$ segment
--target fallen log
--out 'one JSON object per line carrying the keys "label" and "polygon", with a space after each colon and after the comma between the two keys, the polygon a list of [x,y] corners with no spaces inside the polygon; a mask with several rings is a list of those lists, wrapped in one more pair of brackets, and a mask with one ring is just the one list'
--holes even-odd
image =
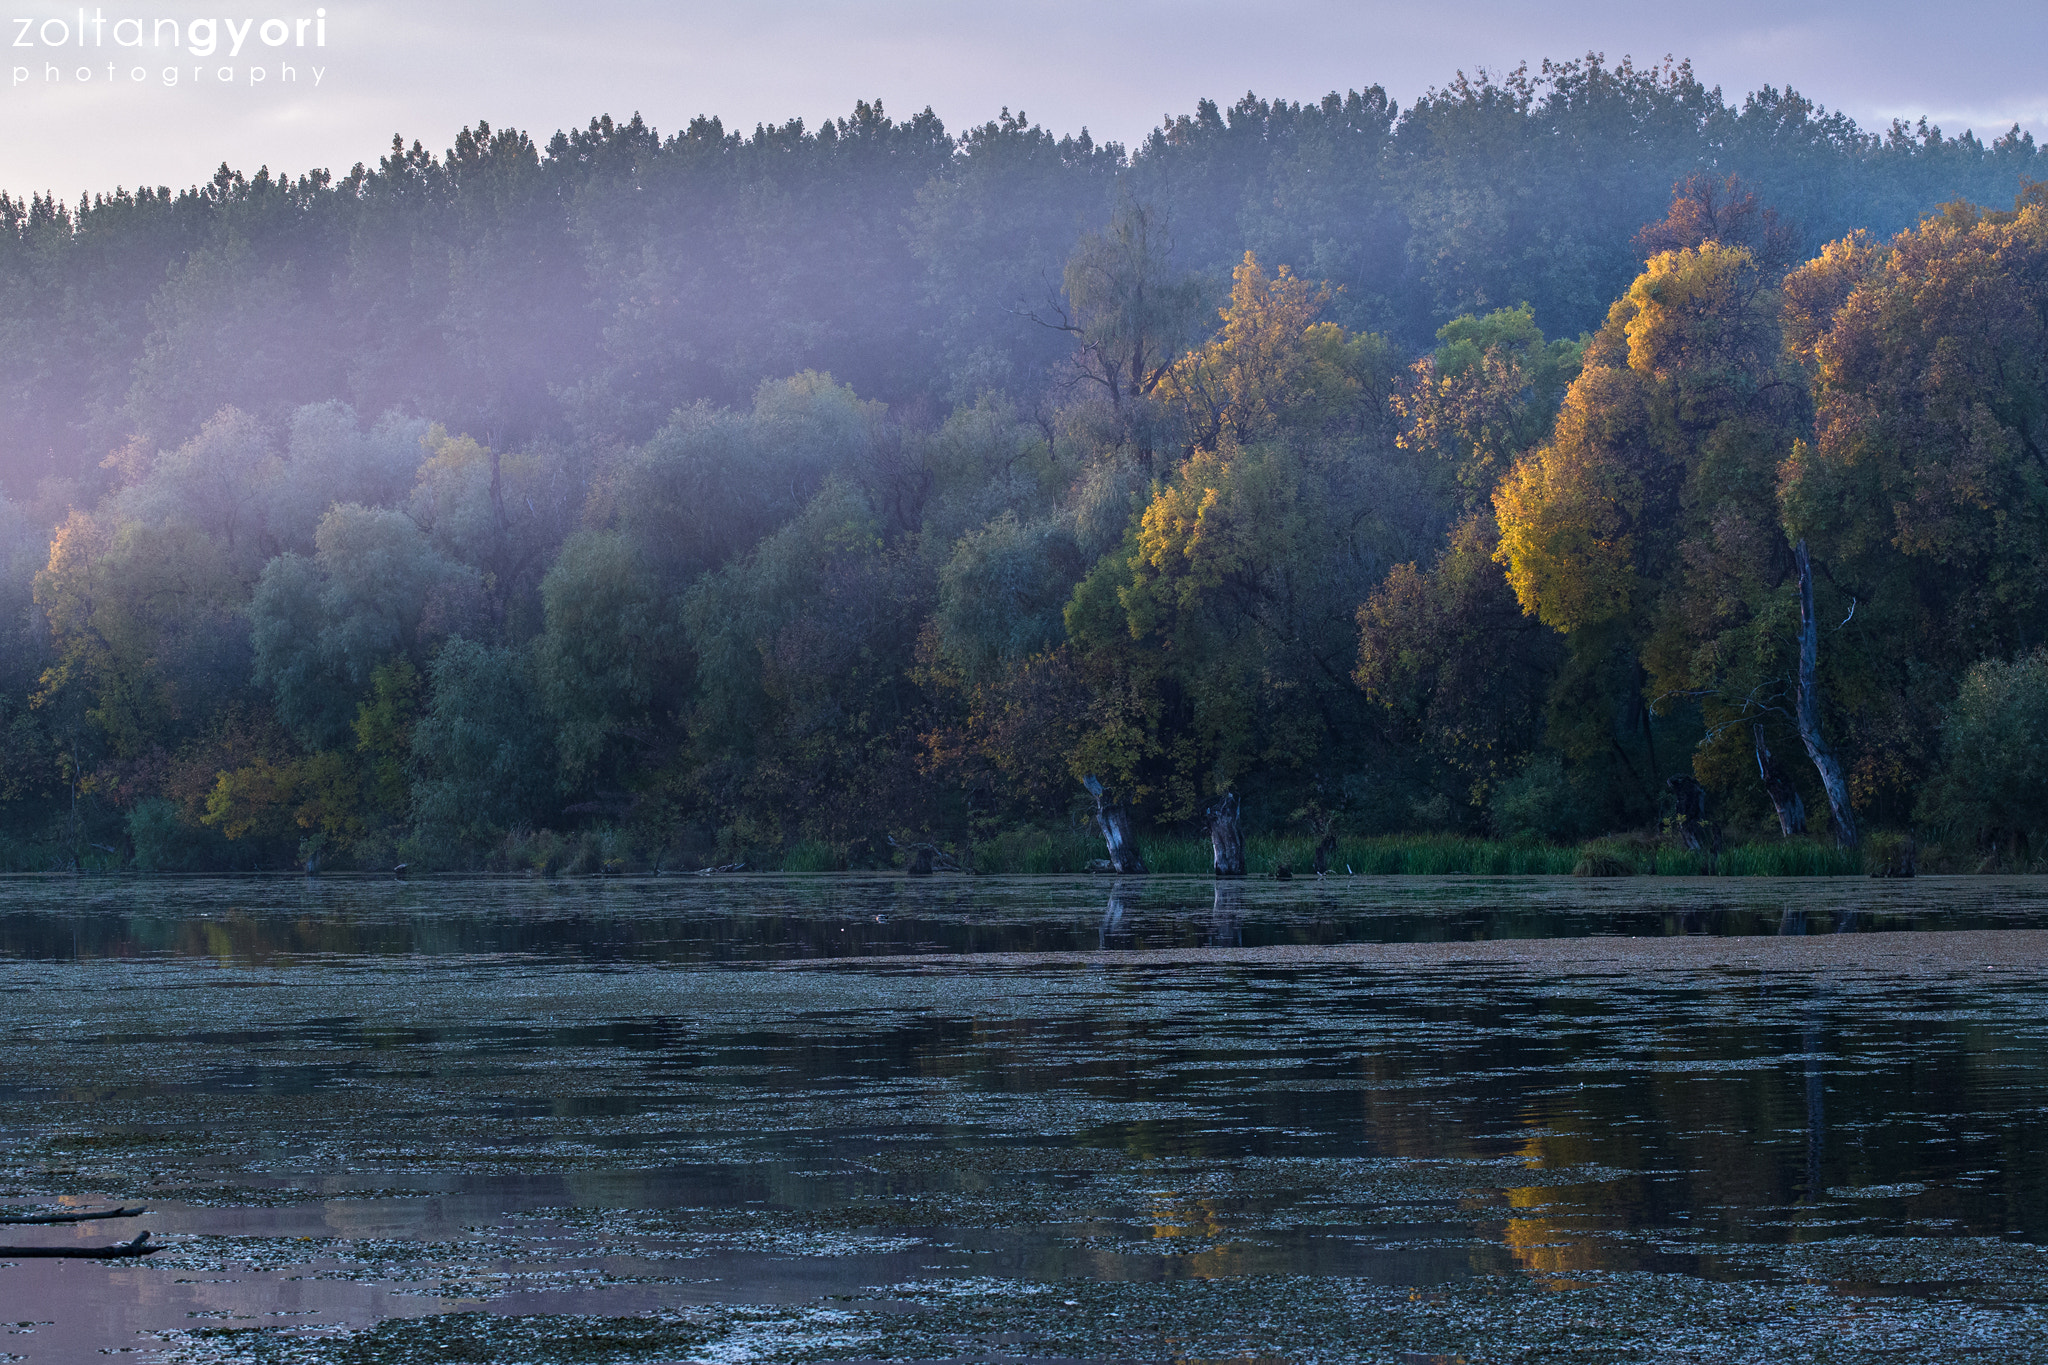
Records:
{"label": "fallen log", "polygon": [[165,1249],[165,1244],[149,1242],[149,1233],[145,1230],[132,1241],[97,1247],[34,1247],[0,1246],[0,1259],[27,1258],[53,1258],[96,1259],[146,1256]]}
{"label": "fallen log", "polygon": [[0,1224],[19,1225],[47,1225],[68,1224],[92,1220],[136,1217],[148,1211],[144,1206],[93,1210],[74,1210],[37,1214],[0,1214]]}

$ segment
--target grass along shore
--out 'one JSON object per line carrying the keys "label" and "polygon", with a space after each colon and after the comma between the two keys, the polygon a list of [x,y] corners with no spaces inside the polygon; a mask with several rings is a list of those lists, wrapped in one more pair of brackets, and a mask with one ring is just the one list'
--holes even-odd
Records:
{"label": "grass along shore", "polygon": [[[1341,838],[1329,862],[1332,872],[1362,875],[1465,875],[1708,876],[1707,859],[1660,835],[1617,835],[1568,846],[1443,834]],[[1881,832],[1868,838],[1860,849],[1840,849],[1830,841],[1808,838],[1745,844],[1722,850],[1716,871],[1723,876],[1862,876],[1896,863],[1906,837]],[[972,870],[985,875],[1045,875],[1086,873],[1105,855],[1100,838],[1083,831],[1024,831],[1005,834],[972,847]],[[1208,839],[1182,835],[1140,840],[1140,849],[1148,870],[1156,874],[1207,875],[1213,868]],[[1284,864],[1296,875],[1311,874],[1314,840],[1254,835],[1246,841],[1248,875],[1269,877]],[[1935,845],[1919,848],[1919,867],[1928,872],[2022,872],[2044,870],[2036,861],[1954,853]],[[786,849],[778,862],[755,864],[787,872],[851,871],[848,861],[828,844],[799,842]]]}
{"label": "grass along shore", "polygon": [[[1335,874],[1433,876],[1861,876],[1897,868],[1907,836],[1880,830],[1849,851],[1817,837],[1749,842],[1724,848],[1715,867],[1668,835],[1651,833],[1614,834],[1568,846],[1435,833],[1340,838],[1329,864]],[[509,836],[478,863],[449,863],[390,848],[330,860],[326,871],[375,871],[412,856],[415,871],[555,876],[690,871],[710,863],[758,872],[821,873],[900,870],[905,859],[899,851],[892,865],[819,840],[711,851],[676,846],[656,852],[621,828],[573,832],[523,831]],[[1076,875],[1096,871],[1105,849],[1091,829],[1011,831],[962,849],[954,840],[940,846],[980,875]],[[1917,870],[1926,873],[2024,874],[2048,872],[2048,861],[2026,846],[1986,851],[1972,844],[1921,843],[1917,848]],[[1209,875],[1213,866],[1207,837],[1159,834],[1139,839],[1147,870],[1160,875]],[[1246,841],[1248,875],[1271,876],[1284,864],[1297,876],[1313,875],[1313,839],[1255,834]],[[77,871],[101,873],[168,871],[195,874],[288,870],[263,864],[156,868],[108,849],[94,848],[78,859]],[[71,859],[53,846],[0,846],[0,873],[70,871]]]}

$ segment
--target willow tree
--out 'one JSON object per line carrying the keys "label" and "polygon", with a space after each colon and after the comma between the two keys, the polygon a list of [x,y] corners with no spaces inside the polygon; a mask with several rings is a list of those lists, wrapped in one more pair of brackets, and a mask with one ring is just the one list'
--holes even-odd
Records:
{"label": "willow tree", "polygon": [[1400,738],[1420,747],[1435,771],[1465,788],[1457,796],[1472,806],[1484,803],[1499,782],[1521,767],[1540,736],[1544,697],[1559,661],[1555,634],[1524,616],[1493,555],[1500,537],[1492,505],[1493,490],[1517,458],[1549,438],[1562,392],[1578,372],[1583,342],[1545,340],[1527,306],[1454,320],[1438,331],[1439,348],[1412,365],[1408,385],[1394,394],[1394,409],[1405,422],[1397,441],[1439,485],[1456,518],[1426,569],[1419,560],[1397,566],[1358,609],[1359,653],[1354,679],[1385,712]]}
{"label": "willow tree", "polygon": [[1394,446],[1389,396],[1397,372],[1386,342],[1317,319],[1327,294],[1283,270],[1270,275],[1248,256],[1236,271],[1232,300],[1212,341],[1180,358],[1158,389],[1174,427],[1187,437],[1187,455],[1142,505],[1121,546],[1098,561],[1075,591],[1065,619],[1077,660],[1098,696],[1102,722],[1075,754],[1076,775],[1097,773],[1169,818],[1188,818],[1253,774],[1263,786],[1337,778],[1342,765],[1356,763],[1365,712],[1350,681],[1356,604],[1396,561],[1409,557],[1435,533],[1432,500]]}
{"label": "willow tree", "polygon": [[1843,709],[1849,781],[1858,798],[1905,816],[1918,783],[1937,760],[1940,715],[1974,661],[2023,655],[2048,636],[2048,253],[2048,187],[2035,185],[2010,212],[1955,205],[1881,246],[1859,237],[1838,242],[1788,280],[1788,347],[1813,387],[1814,435],[1794,448],[1781,477],[1786,526],[1812,546],[1824,629],[1855,614],[1833,638],[1837,653],[1856,660]]}
{"label": "willow tree", "polygon": [[[1753,769],[1758,726],[1784,732],[1796,718],[1798,605],[1792,549],[1781,527],[1776,492],[1779,467],[1804,419],[1803,390],[1781,357],[1780,289],[1746,246],[1710,241],[1653,256],[1586,350],[1583,373],[1570,385],[1551,440],[1519,461],[1493,497],[1501,537],[1496,553],[1524,610],[1566,636],[1570,657],[1552,697],[1553,737],[1582,760],[1604,748],[1651,799],[1683,756],[1670,742],[1658,751],[1659,717],[1691,717],[1681,733],[1696,744],[1688,773],[1726,789]],[[1853,840],[1853,819],[1844,804],[1835,811],[1843,837]]]}

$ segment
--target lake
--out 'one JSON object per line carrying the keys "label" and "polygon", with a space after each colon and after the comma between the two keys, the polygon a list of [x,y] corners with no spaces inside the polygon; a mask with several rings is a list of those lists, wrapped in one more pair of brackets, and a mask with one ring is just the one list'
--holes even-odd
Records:
{"label": "lake", "polygon": [[649,1362],[852,1361],[1428,1362],[2048,1359],[2048,879],[1308,878],[1215,885],[1206,879],[781,877],[552,880],[0,878],[0,1203],[9,1212],[146,1203],[140,1219],[2,1230],[8,1245],[103,1245],[147,1229],[167,1250],[129,1261],[0,1258],[0,1360]]}

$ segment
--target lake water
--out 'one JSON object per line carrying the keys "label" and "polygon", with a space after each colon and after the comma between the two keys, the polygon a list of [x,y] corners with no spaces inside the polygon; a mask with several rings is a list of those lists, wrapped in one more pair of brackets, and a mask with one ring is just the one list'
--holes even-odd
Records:
{"label": "lake water", "polygon": [[939,879],[750,877],[538,881],[0,879],[0,1206],[148,1204],[142,1219],[0,1231],[9,1245],[106,1244],[146,1228],[169,1249],[142,1261],[0,1259],[0,1360],[218,1362],[1144,1361],[1627,1362],[2048,1360],[2048,879],[1326,879],[1216,885],[1198,878]]}

